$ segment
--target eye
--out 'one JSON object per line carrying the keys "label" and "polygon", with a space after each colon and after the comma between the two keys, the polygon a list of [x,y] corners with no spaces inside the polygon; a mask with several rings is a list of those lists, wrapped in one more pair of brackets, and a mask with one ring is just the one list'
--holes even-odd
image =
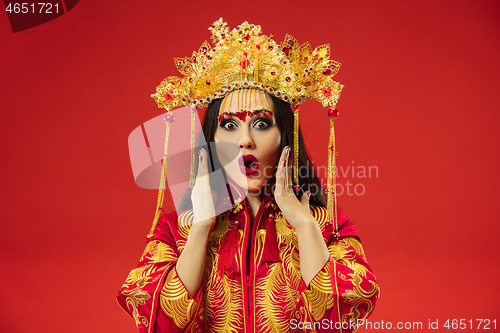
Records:
{"label": "eye", "polygon": [[237,127],[237,125],[234,120],[228,119],[224,119],[219,125],[219,126],[228,131],[232,131],[236,129]]}
{"label": "eye", "polygon": [[271,126],[271,122],[268,120],[264,118],[259,118],[254,122],[253,127],[257,129],[265,129]]}

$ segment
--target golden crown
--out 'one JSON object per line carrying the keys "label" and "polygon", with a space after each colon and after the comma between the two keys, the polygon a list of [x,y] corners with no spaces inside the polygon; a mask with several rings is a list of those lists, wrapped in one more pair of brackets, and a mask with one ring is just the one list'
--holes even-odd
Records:
{"label": "golden crown", "polygon": [[173,59],[177,68],[184,77],[171,76],[164,79],[156,89],[156,93],[151,95],[160,108],[164,108],[168,111],[180,106],[193,105],[204,107],[214,99],[221,98],[233,90],[249,88],[263,91],[293,105],[300,104],[306,100],[314,98],[325,106],[335,107],[343,86],[331,78],[338,72],[341,64],[330,59],[330,45],[321,45],[313,50],[308,42],[300,45],[297,40],[287,34],[283,42],[279,45],[271,38],[262,34],[260,26],[244,22],[231,31],[221,17],[211,26],[213,48],[206,40],[201,46],[198,52],[194,51],[191,57]]}

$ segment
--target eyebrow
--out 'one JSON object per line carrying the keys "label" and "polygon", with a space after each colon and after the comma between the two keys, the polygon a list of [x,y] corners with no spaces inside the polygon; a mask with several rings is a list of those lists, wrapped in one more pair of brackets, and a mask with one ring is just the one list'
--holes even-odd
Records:
{"label": "eyebrow", "polygon": [[[260,113],[264,113],[264,115],[268,116],[268,114],[264,112],[272,112],[272,110],[264,109],[258,109],[260,110],[249,111],[250,112],[254,115],[256,115]],[[237,117],[237,112],[230,112],[229,114],[232,116]],[[249,112],[248,111],[244,111],[247,112]],[[226,115],[225,113],[224,115]]]}

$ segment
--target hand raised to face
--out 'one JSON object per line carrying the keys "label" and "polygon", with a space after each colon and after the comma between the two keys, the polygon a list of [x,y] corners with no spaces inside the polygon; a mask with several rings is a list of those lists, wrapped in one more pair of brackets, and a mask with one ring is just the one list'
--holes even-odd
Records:
{"label": "hand raised to face", "polygon": [[194,216],[194,224],[198,223],[205,224],[211,227],[214,225],[216,216],[213,202],[208,169],[207,151],[200,147],[199,150],[199,158],[198,171],[194,188],[191,193],[191,197]]}
{"label": "hand raised to face", "polygon": [[274,192],[275,200],[285,218],[295,230],[299,229],[302,224],[310,222],[316,223],[309,210],[309,201],[310,191],[304,192],[299,201],[295,195],[292,186],[292,165],[293,157],[291,148],[287,145],[283,150],[279,160],[276,175],[276,184]]}

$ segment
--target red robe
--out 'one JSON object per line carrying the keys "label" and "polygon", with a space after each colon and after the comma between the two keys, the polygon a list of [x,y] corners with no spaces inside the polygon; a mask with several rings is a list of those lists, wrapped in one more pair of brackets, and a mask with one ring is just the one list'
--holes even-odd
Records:
{"label": "red robe", "polygon": [[[125,311],[133,317],[140,332],[322,332],[355,332],[356,320],[366,318],[371,314],[379,295],[379,290],[352,222],[343,212],[338,213],[340,240],[335,239],[326,221],[326,208],[311,206],[311,213],[317,221],[330,254],[330,259],[307,286],[301,278],[297,237],[295,232],[282,215],[271,194],[265,197],[254,222],[250,222],[249,212],[245,201],[236,200],[237,204],[224,214],[219,215],[214,229],[209,239],[204,273],[201,287],[195,295],[189,294],[176,272],[176,262],[186,243],[193,216],[192,210],[167,214],[161,217],[153,236],[148,239],[146,248],[136,269],[131,271],[117,297],[118,302]],[[236,240],[234,246],[224,247],[224,238],[232,229]],[[231,272],[218,270],[220,260],[231,263],[234,268]],[[275,259],[264,254],[277,246]],[[232,206],[228,197],[218,203]]]}

